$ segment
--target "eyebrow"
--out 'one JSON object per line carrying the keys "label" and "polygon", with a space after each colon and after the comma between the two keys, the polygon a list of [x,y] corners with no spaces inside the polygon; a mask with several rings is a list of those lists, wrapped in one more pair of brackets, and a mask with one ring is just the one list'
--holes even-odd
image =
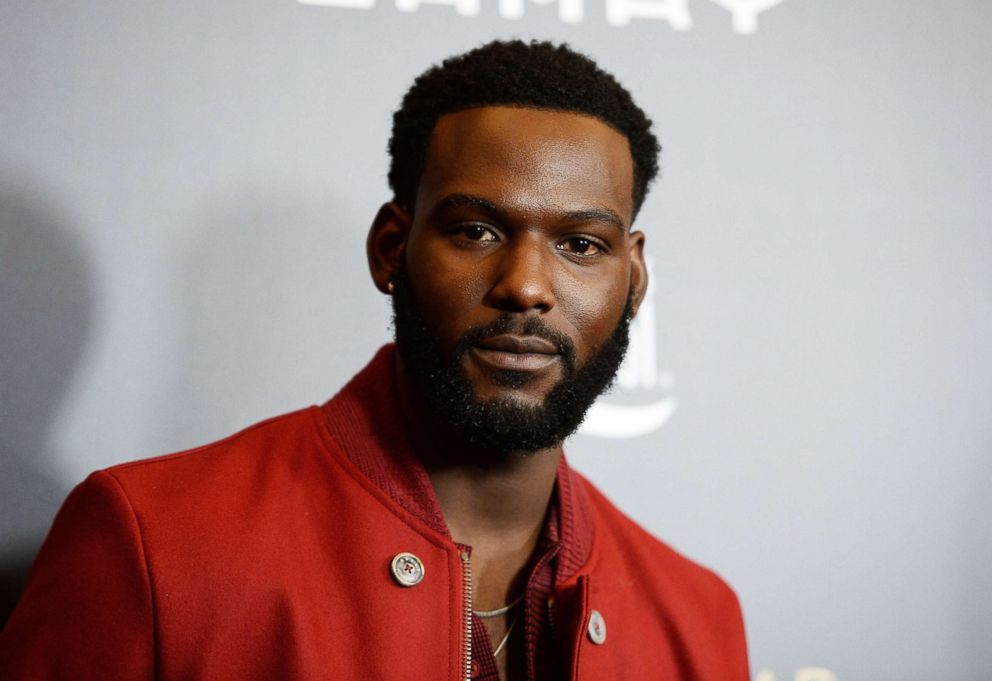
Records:
{"label": "eyebrow", "polygon": [[[449,209],[461,207],[472,207],[480,209],[498,219],[505,222],[508,216],[505,211],[489,200],[475,195],[460,193],[446,195],[434,207],[432,212],[439,213]],[[562,222],[600,222],[612,225],[626,233],[627,227],[622,218],[614,211],[605,207],[594,207],[567,211],[562,216]]]}

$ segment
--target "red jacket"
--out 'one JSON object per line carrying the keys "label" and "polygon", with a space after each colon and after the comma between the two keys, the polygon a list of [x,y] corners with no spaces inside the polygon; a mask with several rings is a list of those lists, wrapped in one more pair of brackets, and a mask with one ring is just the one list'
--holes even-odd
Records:
{"label": "red jacket", "polygon": [[[392,350],[387,348],[330,403],[265,421],[211,446],[95,472],[68,496],[38,557],[21,600],[0,638],[0,679],[352,679],[459,680],[466,676],[466,568],[451,538],[400,503],[388,490],[411,469],[379,465],[400,432],[391,387]],[[572,679],[747,681],[748,669],[742,621],[735,595],[718,577],[649,536],[576,473],[562,465],[559,474],[560,503],[589,527],[590,542],[580,565],[562,559],[555,590],[555,634],[564,666]],[[425,569],[422,582],[402,588],[391,574],[392,557],[404,552],[416,555]]]}

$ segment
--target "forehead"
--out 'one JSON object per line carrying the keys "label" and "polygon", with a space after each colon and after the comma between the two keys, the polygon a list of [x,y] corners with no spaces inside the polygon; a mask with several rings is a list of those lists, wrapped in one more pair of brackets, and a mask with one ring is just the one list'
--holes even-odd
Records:
{"label": "forehead", "polygon": [[444,115],[438,120],[431,138],[417,199],[418,206],[426,206],[454,192],[481,196],[507,208],[533,211],[601,207],[607,207],[621,215],[629,226],[632,215],[633,165],[629,145],[625,136],[596,118],[575,113],[514,107],[482,107]]}

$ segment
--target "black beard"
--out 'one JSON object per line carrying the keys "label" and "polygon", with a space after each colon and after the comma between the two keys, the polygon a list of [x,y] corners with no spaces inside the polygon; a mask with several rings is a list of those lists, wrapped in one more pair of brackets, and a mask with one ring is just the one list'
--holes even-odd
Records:
{"label": "black beard", "polygon": [[[528,453],[558,445],[578,428],[590,406],[613,382],[628,346],[633,291],[629,292],[623,313],[609,338],[597,347],[582,366],[576,367],[574,345],[568,337],[549,328],[541,318],[502,313],[492,324],[467,330],[447,358],[439,340],[427,322],[404,270],[395,278],[392,298],[394,337],[408,377],[417,393],[442,425],[476,457],[501,457],[513,452]],[[538,336],[555,344],[561,354],[563,377],[547,394],[541,405],[524,405],[510,398],[483,400],[477,398],[463,367],[464,354],[479,340],[504,333]],[[489,374],[492,381],[505,387],[520,388],[533,379],[532,373],[520,371],[501,371]]]}

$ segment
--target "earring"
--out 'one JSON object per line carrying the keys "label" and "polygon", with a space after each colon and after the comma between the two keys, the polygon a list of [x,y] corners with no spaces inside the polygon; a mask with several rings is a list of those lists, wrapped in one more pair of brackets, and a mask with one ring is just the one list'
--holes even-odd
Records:
{"label": "earring", "polygon": [[392,295],[393,294],[395,289],[395,285],[393,280],[389,280],[387,283],[387,290],[388,294]]}

